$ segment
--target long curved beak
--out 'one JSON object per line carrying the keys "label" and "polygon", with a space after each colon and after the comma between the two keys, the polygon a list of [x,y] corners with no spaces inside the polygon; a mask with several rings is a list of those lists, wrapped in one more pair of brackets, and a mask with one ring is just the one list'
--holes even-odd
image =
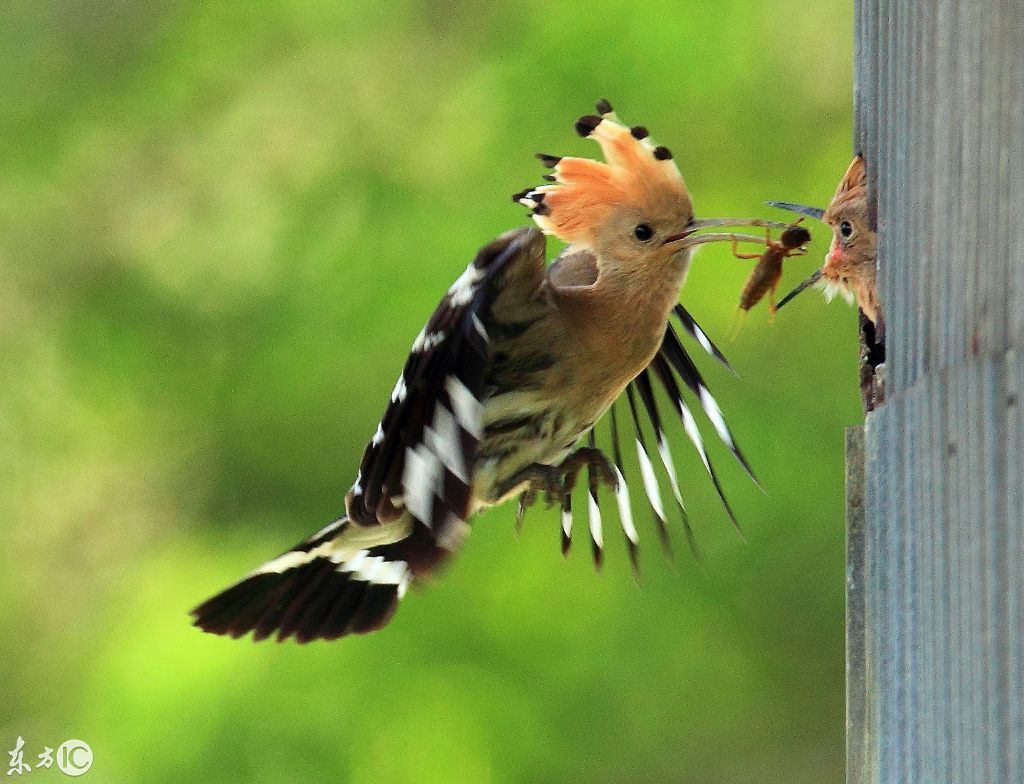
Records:
{"label": "long curved beak", "polygon": [[821,221],[826,210],[820,208],[811,207],[787,202],[777,201],[765,201],[766,205],[808,216]]}
{"label": "long curved beak", "polygon": [[670,235],[663,240],[662,245],[683,240],[689,237],[698,231],[700,227],[691,225],[691,226],[683,231],[675,234]]}
{"label": "long curved beak", "polygon": [[781,309],[784,305],[806,289],[819,281],[824,273],[819,269],[814,272],[806,279],[784,297],[776,306],[776,310]]}
{"label": "long curved beak", "polygon": [[[719,227],[738,227],[736,226],[771,228],[781,230],[789,228],[790,224],[781,222],[757,218],[740,218],[728,217],[726,218],[708,218],[692,220],[683,231],[672,235],[663,240],[663,244],[685,240],[701,229]],[[732,234],[702,235],[701,239],[695,240],[694,245],[704,242],[719,241],[732,238]],[[749,241],[747,235],[735,235],[743,241]],[[764,239],[756,239],[752,240],[764,243]]]}

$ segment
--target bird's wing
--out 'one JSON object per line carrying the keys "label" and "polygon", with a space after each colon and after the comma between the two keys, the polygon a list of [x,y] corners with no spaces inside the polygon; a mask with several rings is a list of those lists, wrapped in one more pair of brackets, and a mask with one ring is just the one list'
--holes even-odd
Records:
{"label": "bird's wing", "polygon": [[537,290],[545,270],[545,243],[542,233],[531,227],[505,233],[479,251],[460,278],[449,289],[414,344],[377,431],[364,451],[357,479],[346,499],[348,517],[357,525],[370,526],[391,520],[406,512],[431,531],[439,546],[451,549],[462,536],[471,505],[472,466],[482,432],[482,401],[489,342],[488,326],[500,292]]}
{"label": "bird's wing", "polygon": [[[682,390],[683,385],[689,389],[719,437],[728,447],[753,480],[757,480],[726,422],[720,407],[708,389],[701,374],[685,348],[673,324],[669,322],[661,347],[649,366],[628,385],[624,394],[628,408],[644,492],[653,513],[663,544],[668,547],[667,521],[659,484],[645,431],[653,431],[654,443],[666,475],[691,548],[696,552],[696,544],[690,528],[670,447],[666,424],[658,405],[656,387],[661,387],[684,431],[696,450],[732,522],[739,527],[707,451],[691,407]],[[609,416],[615,470],[618,478],[617,503],[631,557],[635,559],[637,536],[630,507],[630,495],[624,479],[624,467],[617,414],[614,403]],[[684,330],[710,355],[731,370],[727,360],[682,305],[678,305],[674,312]]]}

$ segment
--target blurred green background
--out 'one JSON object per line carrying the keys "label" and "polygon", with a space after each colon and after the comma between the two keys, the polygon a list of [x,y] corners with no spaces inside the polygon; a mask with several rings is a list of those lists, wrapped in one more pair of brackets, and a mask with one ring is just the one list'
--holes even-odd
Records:
{"label": "blurred green background", "polygon": [[[583,538],[567,562],[559,554],[556,514],[533,512],[516,540],[511,508],[488,512],[441,581],[408,597],[392,624],[377,635],[303,647],[221,639],[191,629],[186,613],[194,604],[335,517],[414,336],[438,299],[480,245],[527,218],[509,194],[540,180],[533,151],[594,155],[597,147],[574,136],[572,122],[605,95],[627,122],[646,124],[676,155],[701,215],[772,215],[763,199],[791,199],[824,206],[850,157],[852,12],[849,2],[470,3],[118,2],[7,0],[0,11],[0,491],[4,561],[0,576],[0,744],[5,752],[23,735],[30,756],[73,736],[91,744],[96,762],[84,780],[100,782],[816,782],[843,780],[843,608],[842,427],[857,422],[855,311],[809,293],[768,326],[765,308],[754,309],[736,342],[725,340],[749,264],[718,245],[700,252],[681,299],[728,354],[741,379],[697,357],[768,492],[759,493],[720,447],[713,453],[745,528],[746,544],[736,536],[679,430],[674,450],[704,558],[694,562],[676,525],[676,566],[663,559],[648,515],[640,508],[642,580],[635,584],[610,510],[606,569],[595,576]],[[828,244],[819,226],[809,257],[789,263],[784,290],[815,268]],[[53,769],[33,771],[31,780],[63,777]]]}

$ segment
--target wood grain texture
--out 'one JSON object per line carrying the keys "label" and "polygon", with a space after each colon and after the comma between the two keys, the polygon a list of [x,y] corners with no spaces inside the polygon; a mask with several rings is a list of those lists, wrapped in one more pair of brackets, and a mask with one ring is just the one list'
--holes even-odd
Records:
{"label": "wood grain texture", "polygon": [[925,8],[908,0],[859,0],[856,13],[855,146],[866,156],[879,233],[879,287],[887,318],[887,403],[867,417],[863,597],[850,593],[850,612],[863,606],[865,708],[859,725],[851,712],[850,782],[1019,784],[1024,781],[1024,165],[1024,2],[1020,0],[933,0]]}
{"label": "wood grain texture", "polygon": [[857,425],[846,430],[846,653],[847,780],[849,784],[866,784],[870,781],[867,763],[872,729],[867,725],[867,670],[865,630],[865,587],[866,567],[864,490],[865,480],[864,427]]}

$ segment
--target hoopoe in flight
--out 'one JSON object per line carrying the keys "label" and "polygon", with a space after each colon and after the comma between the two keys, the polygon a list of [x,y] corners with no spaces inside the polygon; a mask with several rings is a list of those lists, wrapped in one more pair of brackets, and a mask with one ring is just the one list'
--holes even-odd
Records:
{"label": "hoopoe in flight", "polygon": [[[436,570],[464,542],[472,516],[487,508],[518,497],[521,511],[540,493],[561,506],[563,549],[572,541],[572,491],[578,472],[587,468],[590,533],[598,563],[604,546],[598,495],[599,483],[613,488],[630,556],[635,566],[638,537],[625,478],[614,402],[624,396],[632,420],[643,486],[663,538],[667,535],[664,508],[641,424],[644,413],[650,421],[658,451],[689,534],[678,483],[653,388],[660,384],[733,519],[679,381],[691,391],[719,436],[753,477],[716,403],[669,320],[673,313],[690,338],[728,367],[722,355],[678,301],[694,244],[737,235],[693,235],[702,226],[725,225],[725,219],[696,222],[689,192],[669,150],[650,142],[646,128],[621,125],[606,101],[598,102],[599,115],[582,116],[575,130],[600,144],[605,162],[573,157],[537,156],[553,171],[546,183],[513,197],[531,210],[536,227],[508,231],[483,248],[447,292],[416,340],[345,500],[345,515],[193,610],[195,625],[209,632],[263,639],[273,634],[303,642],[377,630],[389,621],[410,584]],[[597,449],[593,427],[611,409],[613,460]],[[569,243],[551,265],[546,262],[544,233]],[[727,225],[766,223],[737,220]]]}

